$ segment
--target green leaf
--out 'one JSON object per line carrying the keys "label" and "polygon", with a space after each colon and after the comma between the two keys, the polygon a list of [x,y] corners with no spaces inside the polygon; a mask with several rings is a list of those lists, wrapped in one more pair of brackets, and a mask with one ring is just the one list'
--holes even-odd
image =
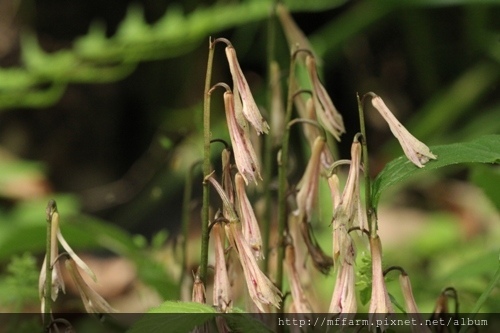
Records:
{"label": "green leaf", "polygon": [[232,330],[236,332],[273,332],[272,330],[259,320],[253,317],[249,314],[238,308],[233,308],[231,313],[226,315],[221,316],[226,319],[226,321]]}
{"label": "green leaf", "polygon": [[[157,307],[153,308],[133,325],[127,332],[130,333],[139,333],[146,332],[150,333],[161,332],[176,332],[180,333],[192,331],[196,327],[214,318],[217,314],[216,310],[212,307],[207,305],[191,302],[183,302],[167,301]],[[160,315],[162,314],[169,314],[167,315]]]}
{"label": "green leaf", "polygon": [[419,168],[413,165],[404,155],[388,163],[385,168],[381,171],[372,184],[372,202],[374,207],[377,207],[380,197],[384,190],[398,183],[400,183],[410,178],[428,171],[451,165],[466,163],[499,163],[500,159],[500,135],[486,135],[470,142],[460,143],[430,147],[431,151],[438,156],[438,160],[433,160],[427,163],[424,168]]}

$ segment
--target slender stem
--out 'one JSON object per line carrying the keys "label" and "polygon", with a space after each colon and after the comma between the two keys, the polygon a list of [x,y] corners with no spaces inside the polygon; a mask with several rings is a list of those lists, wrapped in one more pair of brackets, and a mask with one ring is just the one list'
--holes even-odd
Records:
{"label": "slender stem", "polygon": [[[270,239],[272,215],[272,198],[270,189],[270,185],[272,178],[272,165],[273,143],[273,124],[270,123],[270,129],[268,135],[264,138],[263,169],[263,181],[262,188],[264,192],[264,200],[265,204],[264,211],[264,221],[266,221],[263,226],[263,249],[264,257],[263,270],[267,275],[269,268],[269,255]],[[276,2],[274,4],[267,21],[267,68],[268,88],[267,103],[270,116],[268,121],[272,122],[272,118],[271,114],[276,111],[272,109],[272,84],[279,84],[278,82],[274,82],[272,72],[272,65],[275,60],[276,18],[276,10],[275,12]]]}
{"label": "slender stem", "polygon": [[198,161],[193,163],[186,175],[183,199],[182,224],[182,270],[179,282],[180,289],[184,281],[184,277],[189,275],[185,274],[187,271],[187,260],[188,244],[190,217],[190,201],[191,201],[194,173],[194,169],[203,161]]}
{"label": "slender stem", "polygon": [[371,237],[376,237],[377,233],[377,220],[375,210],[372,203],[371,196],[371,184],[369,164],[369,158],[368,154],[366,129],[365,125],[363,99],[360,99],[359,94],[357,94],[358,109],[359,115],[360,124],[360,128],[362,136],[362,149],[363,165],[365,185],[365,204],[368,223]]}
{"label": "slender stem", "polygon": [[53,246],[52,242],[57,240],[52,236],[57,234],[53,232],[52,227],[52,218],[54,213],[57,213],[57,208],[55,200],[50,200],[47,205],[46,210],[47,231],[46,238],[46,243],[45,278],[45,287],[43,300],[44,304],[44,308],[43,321],[45,325],[50,325],[52,318],[52,297],[51,299],[52,291],[52,280],[53,262],[52,257],[56,254],[52,253]]}
{"label": "slender stem", "polygon": [[[286,221],[288,216],[286,204],[287,182],[287,174],[288,154],[289,144],[290,128],[286,126],[283,137],[281,152],[278,158],[278,179],[279,183],[278,188],[278,248],[277,265],[276,284],[280,291],[282,291],[283,281],[283,264],[285,249],[283,244]],[[290,122],[292,114],[293,104],[295,72],[295,56],[296,52],[294,52],[291,58],[290,63],[288,89],[286,110],[284,123],[287,124]],[[281,311],[283,311],[283,306],[281,306]]]}
{"label": "slender stem", "polygon": [[209,39],[209,51],[208,56],[206,77],[205,81],[203,118],[204,138],[203,176],[204,174],[203,189],[202,224],[201,228],[202,234],[201,254],[200,263],[200,278],[203,283],[206,284],[207,269],[208,263],[208,255],[209,235],[208,231],[209,219],[209,184],[205,179],[208,177],[211,171],[210,154],[210,95],[209,91],[211,87],[212,66],[214,53],[214,43]]}

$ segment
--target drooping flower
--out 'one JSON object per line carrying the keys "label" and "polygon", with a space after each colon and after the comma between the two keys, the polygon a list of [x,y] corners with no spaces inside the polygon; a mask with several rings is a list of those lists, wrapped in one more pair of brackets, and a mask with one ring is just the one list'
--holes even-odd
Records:
{"label": "drooping flower", "polygon": [[343,191],[338,204],[335,208],[332,224],[333,224],[333,256],[336,263],[339,259],[341,261],[346,257],[347,241],[349,237],[346,232],[352,227],[354,222],[356,219],[360,220],[357,214],[363,214],[359,210],[360,207],[359,202],[359,178],[361,158],[361,143],[355,139],[351,147],[351,162],[348,177]]}
{"label": "drooping flower", "polygon": [[[51,220],[51,255],[50,262],[53,267],[52,273],[51,296],[52,301],[56,301],[60,289],[65,292],[64,280],[62,278],[59,261],[55,262],[55,261],[59,254],[57,239],[57,235],[59,228],[59,219],[56,210],[55,201],[51,200],[48,205],[46,213],[48,221]],[[45,297],[46,292],[45,288],[46,278],[47,255],[45,255],[39,277],[39,296],[41,300]],[[46,313],[44,308],[45,302],[42,301],[42,307],[41,312]]]}
{"label": "drooping flower", "polygon": [[339,267],[337,267],[337,276],[330,306],[329,312],[335,314],[339,314],[343,317],[350,319],[353,317],[357,310],[357,304],[355,290],[355,272],[354,268],[355,248],[351,237],[346,234],[348,238],[346,242],[347,246],[347,253],[343,261],[339,262]]}
{"label": "drooping flower", "polygon": [[236,117],[235,108],[235,101],[233,93],[227,90],[224,94],[224,100],[227,123],[235,157],[235,162],[238,170],[247,184],[250,181],[257,183],[257,179],[261,178],[260,173],[260,164],[250,139],[249,135],[245,129],[240,126]]}
{"label": "drooping flower", "polygon": [[404,271],[399,277],[400,286],[402,291],[403,295],[405,301],[406,311],[408,315],[411,319],[416,324],[411,326],[412,332],[417,333],[429,333],[430,329],[425,325],[425,321],[422,317],[419,311],[417,306],[413,295],[411,283],[408,275]]}
{"label": "drooping flower", "polygon": [[397,119],[385,104],[381,97],[369,92],[372,97],[371,101],[376,110],[379,112],[389,125],[391,131],[398,140],[406,156],[412,163],[421,168],[431,159],[435,159],[438,157],[433,154],[427,146],[412,135]]}
{"label": "drooping flower", "polygon": [[264,306],[268,305],[272,305],[278,308],[280,307],[281,293],[260,269],[250,247],[245,240],[239,227],[238,223],[229,223],[229,231],[232,237],[229,237],[233,247],[237,252],[242,266],[249,294],[254,303],[261,312],[266,312]]}
{"label": "drooping flower", "polygon": [[79,292],[83,303],[85,308],[88,313],[114,313],[118,311],[109,305],[105,299],[101,296],[92,288],[87,284],[79,273],[77,265],[73,259],[70,258],[65,261],[65,265]]}
{"label": "drooping flower", "polygon": [[312,85],[313,100],[315,105],[317,117],[328,132],[329,132],[340,142],[340,135],[345,133],[345,129],[342,116],[337,110],[326,90],[322,84],[318,76],[316,66],[316,62],[313,57],[308,55],[306,58],[306,64],[310,81]]}
{"label": "drooping flower", "polygon": [[238,211],[242,225],[243,236],[252,249],[256,259],[262,259],[264,256],[262,252],[262,239],[259,225],[251,204],[247,196],[245,188],[244,179],[238,172],[235,176],[235,185]]}
{"label": "drooping flower", "polygon": [[220,185],[211,174],[207,179],[215,188],[222,200],[224,208],[225,216],[228,222],[226,224],[226,235],[232,248],[237,252],[240,263],[242,267],[250,297],[261,312],[266,312],[265,306],[272,305],[278,308],[280,307],[281,293],[261,270],[258,265],[254,254],[250,246],[245,239],[242,233],[241,224],[233,204],[229,200],[226,194]]}
{"label": "drooping flower", "polygon": [[224,251],[225,234],[224,229],[219,223],[215,223],[211,231],[214,245],[215,260],[213,294],[213,300],[214,306],[218,308],[221,312],[225,313],[230,305],[231,304],[230,287]]}
{"label": "drooping flower", "polygon": [[310,158],[303,176],[299,183],[299,190],[296,197],[297,205],[297,209],[294,213],[300,216],[305,216],[308,222],[311,220],[314,208],[317,200],[318,194],[319,178],[321,166],[320,159],[322,153],[325,146],[325,139],[319,136],[318,136],[314,142]]}
{"label": "drooping flower", "polygon": [[296,262],[295,249],[293,245],[290,244],[286,246],[285,255],[285,267],[290,286],[292,298],[293,309],[295,312],[300,314],[311,313],[313,312],[312,308],[307,298],[307,296],[302,286],[300,277],[296,268]]}
{"label": "drooping flower", "polygon": [[225,49],[234,85],[233,90],[235,97],[239,102],[241,101],[243,115],[259,134],[268,133],[269,129],[269,126],[262,116],[256,104],[246,79],[242,71],[237,58],[236,52],[233,46],[229,45]]}
{"label": "drooping flower", "polygon": [[[55,200],[50,200],[46,209],[47,221],[51,221],[51,230],[50,234],[51,242],[51,255],[50,262],[53,266],[52,277],[51,297],[54,302],[57,298],[60,289],[64,291],[64,282],[61,275],[61,267],[58,260],[56,261],[59,253],[58,242],[62,245],[64,249],[72,260],[96,282],[96,277],[93,271],[88,266],[74,251],[69,245],[63,236],[60,230],[59,214],[57,210],[57,206]],[[46,270],[47,256],[45,256],[39,278],[39,295],[41,300],[46,292],[45,288],[46,276]],[[45,311],[44,306],[46,302],[42,302],[42,313]]]}
{"label": "drooping flower", "polygon": [[[386,317],[394,312],[387,290],[384,278],[382,266],[382,248],[380,239],[377,235],[376,237],[370,237],[370,246],[372,262],[372,290],[369,311],[369,322],[371,327],[375,327],[374,323],[378,321],[383,321]],[[382,325],[381,330],[385,331],[386,327]]]}

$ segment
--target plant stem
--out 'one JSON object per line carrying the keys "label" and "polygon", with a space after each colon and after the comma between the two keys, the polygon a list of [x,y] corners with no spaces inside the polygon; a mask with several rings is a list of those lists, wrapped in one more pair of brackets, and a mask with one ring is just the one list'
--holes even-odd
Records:
{"label": "plant stem", "polygon": [[212,66],[214,53],[214,44],[210,37],[209,44],[209,49],[207,65],[206,79],[205,79],[203,120],[204,136],[204,146],[203,169],[204,180],[203,181],[203,201],[201,226],[202,236],[200,267],[200,273],[199,275],[202,283],[206,284],[206,279],[208,263],[208,256],[209,234],[208,230],[209,220],[209,185],[205,178],[209,176],[211,171],[210,154],[210,95],[209,91],[211,87]]}
{"label": "plant stem", "polygon": [[[285,127],[283,137],[281,152],[278,158],[278,180],[279,182],[278,189],[278,247],[276,283],[279,290],[282,291],[283,281],[283,264],[285,248],[284,247],[284,237],[285,227],[288,215],[286,204],[287,182],[287,169],[290,129],[288,125],[291,119],[293,106],[295,71],[295,51],[292,55],[290,63],[287,101],[284,125]],[[283,306],[280,307],[281,311],[283,311]]]}
{"label": "plant stem", "polygon": [[179,286],[181,289],[185,276],[188,276],[187,271],[187,263],[188,241],[189,234],[190,212],[190,202],[192,195],[192,188],[194,175],[194,171],[195,167],[199,165],[202,161],[198,161],[192,164],[186,175],[184,190],[183,200],[182,223],[182,254],[181,273],[179,281]]}
{"label": "plant stem", "polygon": [[44,304],[43,309],[44,307],[43,321],[47,328],[49,326],[52,319],[52,277],[53,265],[54,261],[53,259],[54,253],[52,253],[53,243],[56,239],[57,230],[53,231],[52,228],[52,218],[54,213],[57,213],[57,208],[55,200],[50,200],[47,205],[46,210],[47,231],[46,236],[46,241],[45,280],[45,287],[43,300]]}
{"label": "plant stem", "polygon": [[[264,161],[263,174],[263,184],[262,188],[264,192],[264,200],[265,204],[264,213],[266,223],[263,226],[263,249],[264,257],[263,270],[267,275],[269,267],[269,252],[272,215],[272,198],[270,188],[270,184],[272,177],[272,164],[273,142],[273,124],[270,123],[270,129],[264,140],[264,153],[263,157]],[[271,67],[275,57],[275,27],[276,21],[275,8],[276,4],[274,4],[267,22],[267,67],[268,89],[267,103],[269,112],[269,122],[272,122],[272,112],[276,112],[272,108],[272,85],[277,83],[273,81],[272,69]]]}
{"label": "plant stem", "polygon": [[363,166],[365,185],[365,205],[370,234],[371,237],[377,237],[377,222],[376,213],[372,203],[371,196],[371,184],[369,164],[369,160],[367,144],[367,139],[364,115],[364,109],[363,104],[364,98],[361,100],[358,93],[357,96],[358,109],[360,124],[360,128],[362,136],[362,148]]}

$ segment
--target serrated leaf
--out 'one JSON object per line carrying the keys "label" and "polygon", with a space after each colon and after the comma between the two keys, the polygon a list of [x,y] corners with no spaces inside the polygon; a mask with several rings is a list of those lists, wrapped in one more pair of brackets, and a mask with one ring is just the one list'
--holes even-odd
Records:
{"label": "serrated leaf", "polygon": [[151,309],[128,330],[127,333],[141,333],[146,332],[151,333],[176,332],[180,333],[189,332],[195,327],[203,324],[209,320],[214,319],[217,313],[213,307],[203,304],[191,302],[183,302],[167,301],[156,307]]}
{"label": "serrated leaf", "polygon": [[438,160],[433,160],[427,163],[424,168],[419,168],[413,165],[404,155],[388,163],[385,168],[381,171],[372,184],[372,202],[374,207],[377,207],[381,194],[388,188],[409,178],[428,171],[451,165],[467,163],[500,163],[500,135],[486,135],[470,142],[460,143],[430,147],[431,151],[438,156]]}

